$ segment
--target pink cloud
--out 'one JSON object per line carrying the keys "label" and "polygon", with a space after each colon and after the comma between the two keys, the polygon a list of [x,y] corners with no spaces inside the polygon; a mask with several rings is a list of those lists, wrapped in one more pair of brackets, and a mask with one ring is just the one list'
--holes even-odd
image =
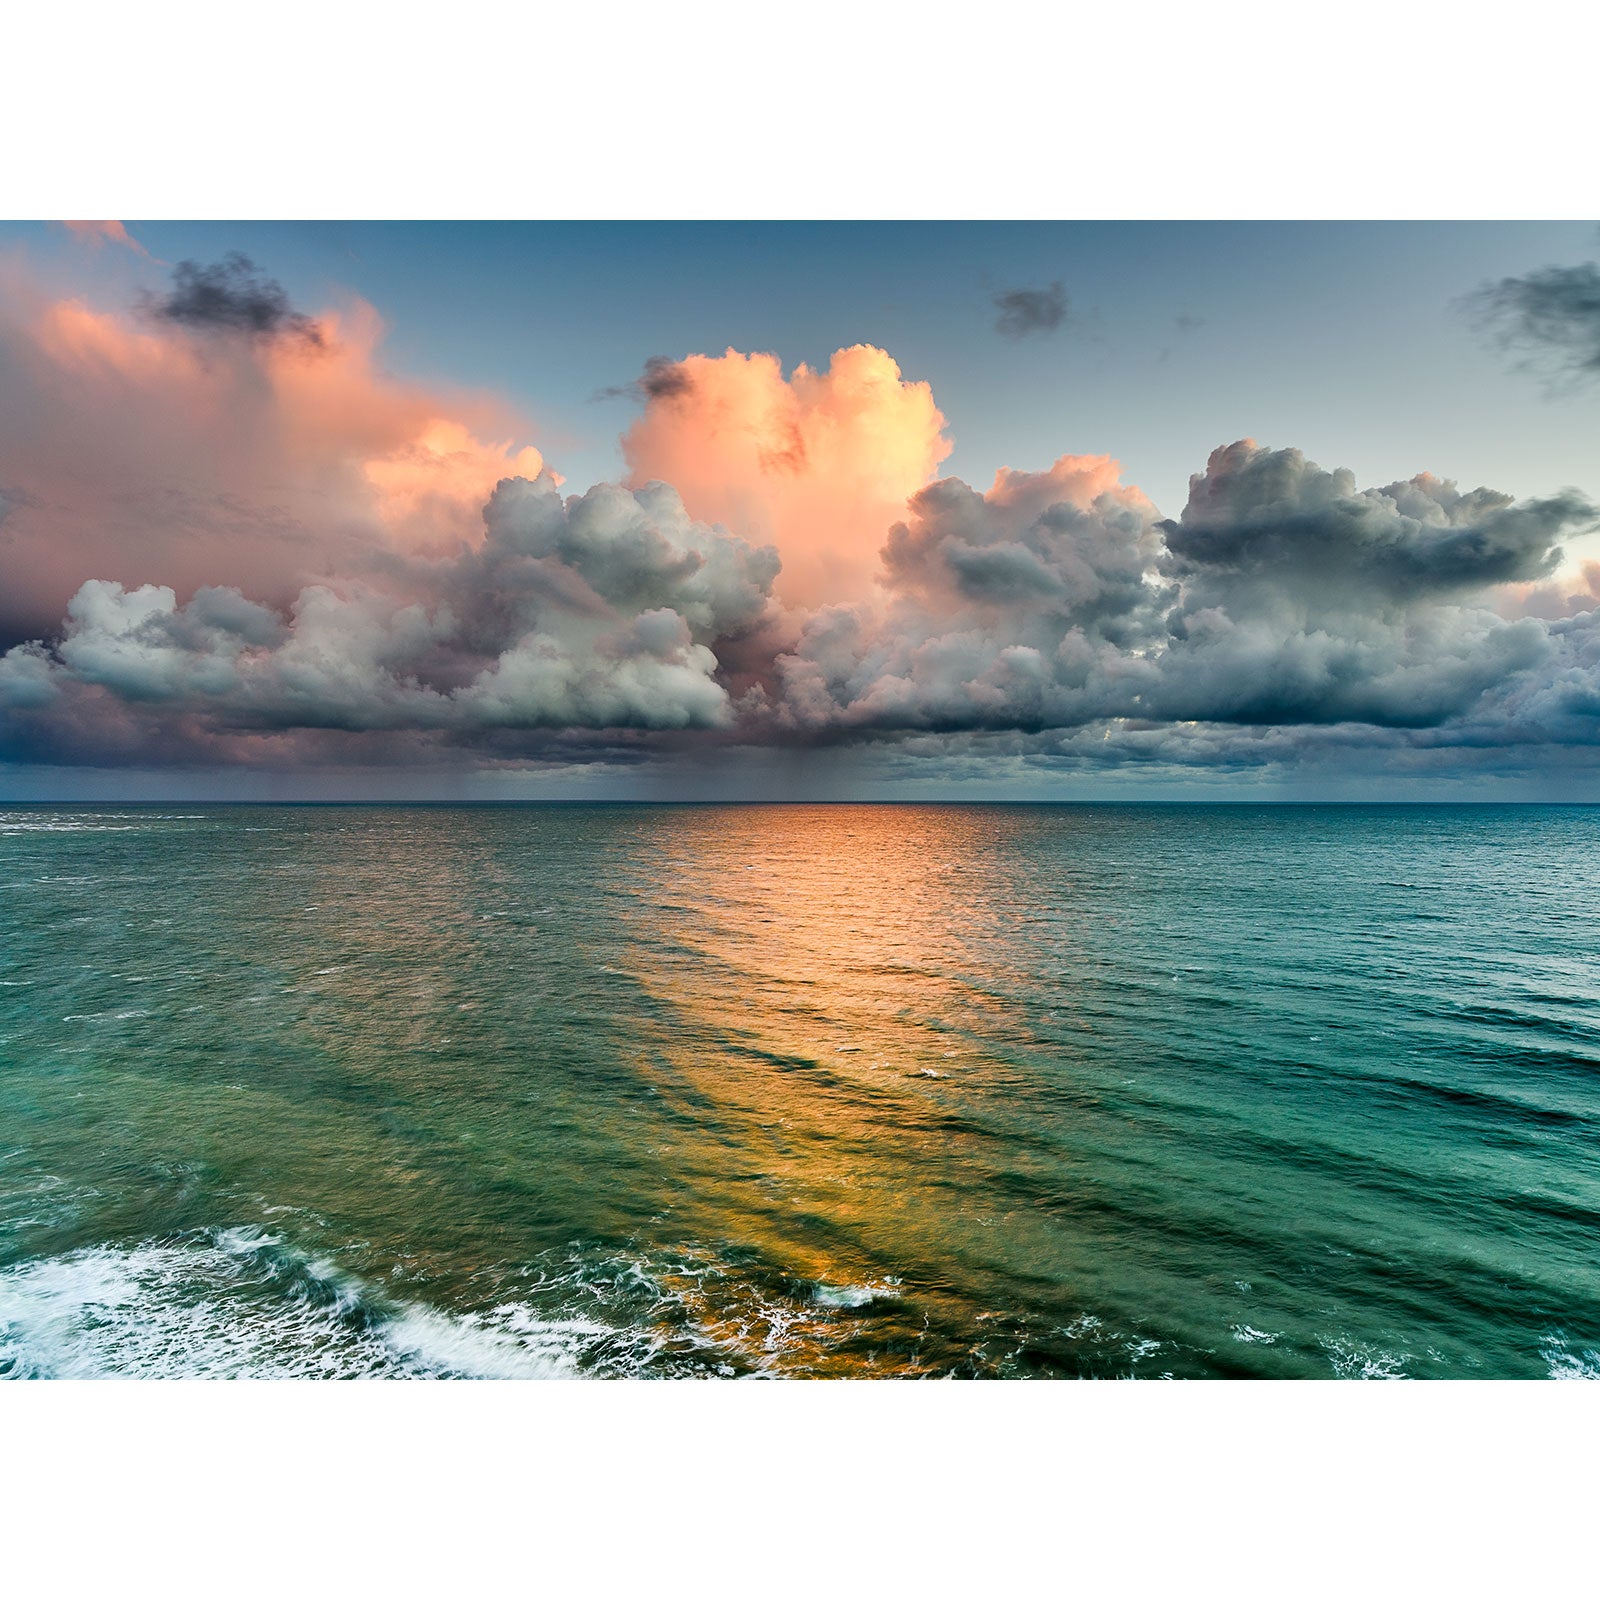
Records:
{"label": "pink cloud", "polygon": [[386,373],[377,360],[384,329],[373,308],[360,302],[316,319],[319,337],[246,338],[48,296],[14,270],[0,278],[0,497],[0,629],[12,635],[48,627],[85,577],[173,587],[182,596],[207,583],[234,583],[265,599],[282,602],[315,578],[368,571],[398,557],[435,556],[482,541],[482,504],[504,476],[536,476],[544,463],[514,415],[492,396],[408,382]]}
{"label": "pink cloud", "polygon": [[870,594],[886,529],[905,514],[906,500],[929,481],[952,447],[928,383],[906,381],[888,352],[861,344],[835,352],[825,372],[800,364],[787,379],[773,354],[692,355],[671,367],[655,367],[646,383],[647,410],[622,441],[633,486],[655,479],[673,483],[696,518],[720,522],[747,539],[776,543],[783,560],[778,590],[790,604],[812,605]]}

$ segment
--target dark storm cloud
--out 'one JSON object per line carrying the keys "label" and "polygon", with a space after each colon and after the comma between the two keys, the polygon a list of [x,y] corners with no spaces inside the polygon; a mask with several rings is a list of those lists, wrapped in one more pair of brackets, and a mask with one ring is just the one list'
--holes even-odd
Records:
{"label": "dark storm cloud", "polygon": [[1569,267],[1550,266],[1519,277],[1506,277],[1483,287],[1468,304],[1505,347],[1523,349],[1542,364],[1581,380],[1600,379],[1600,268],[1591,262]]}
{"label": "dark storm cloud", "polygon": [[265,338],[287,333],[320,345],[323,336],[315,320],[294,310],[282,285],[258,273],[251,259],[235,251],[219,262],[205,265],[186,259],[173,270],[173,288],[166,296],[152,297],[147,305],[156,317],[190,328],[239,332]]}
{"label": "dark storm cloud", "polygon": [[1055,281],[1043,288],[1019,288],[998,292],[991,297],[997,316],[994,324],[997,331],[1009,338],[1021,338],[1031,334],[1052,331],[1061,325],[1067,314],[1068,302],[1061,281]]}

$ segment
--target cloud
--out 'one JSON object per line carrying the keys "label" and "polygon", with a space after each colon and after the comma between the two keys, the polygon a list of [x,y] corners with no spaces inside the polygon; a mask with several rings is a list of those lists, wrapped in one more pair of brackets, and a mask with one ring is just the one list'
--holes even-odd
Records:
{"label": "cloud", "polygon": [[883,555],[891,590],[943,608],[967,608],[979,613],[1043,610],[1063,627],[1135,608],[1147,600],[1144,572],[1154,558],[1155,509],[1139,490],[1121,485],[1118,464],[1107,457],[1063,456],[1042,474],[1001,469],[986,496],[957,479],[942,480],[919,493],[910,503],[912,519],[890,528]]}
{"label": "cloud", "polygon": [[1478,748],[1593,738],[1600,725],[1600,613],[1506,617],[1495,599],[1552,571],[1563,538],[1593,522],[1594,508],[1572,493],[1524,502],[1423,476],[1374,490],[1287,451],[1242,442],[1214,451],[1178,520],[1165,520],[1106,456],[1063,456],[1043,472],[1001,471],[985,493],[951,477],[922,487],[882,542],[883,582],[876,598],[785,612],[774,603],[780,553],[692,516],[673,487],[603,484],[565,498],[550,473],[501,480],[483,508],[481,537],[445,556],[415,552],[269,605],[233,586],[205,585],[183,602],[171,586],[92,579],[78,587],[55,634],[0,655],[0,747],[13,759],[295,763],[312,750],[415,763],[452,747],[468,762],[531,758],[582,739],[609,759],[639,760],[652,740],[691,737],[773,748],[899,741],[908,752],[953,753],[971,739],[1012,739],[1029,760],[1228,766],[1285,760],[1320,727],[1373,749]]}
{"label": "cloud", "polygon": [[885,547],[888,601],[884,608],[834,607],[813,614],[793,649],[777,660],[773,715],[778,724],[815,737],[897,730],[1033,729],[1078,723],[1120,713],[1151,674],[1145,653],[1162,639],[1161,605],[1172,600],[1156,569],[1161,555],[1157,512],[1138,490],[1122,484],[1116,463],[1104,457],[1066,457],[1041,474],[1001,470],[986,495],[953,478],[937,482],[912,499],[910,518],[891,529]]}
{"label": "cloud", "polygon": [[638,487],[656,479],[674,484],[692,513],[759,542],[777,544],[784,557],[778,592],[791,604],[812,605],[871,592],[885,528],[903,514],[907,499],[926,484],[952,447],[928,383],[904,380],[897,363],[882,349],[860,345],[834,352],[826,371],[800,364],[787,377],[773,354],[692,355],[677,363],[652,364],[644,376],[646,411],[623,438],[631,485]]}
{"label": "cloud", "polygon": [[766,610],[780,561],[772,547],[756,548],[724,530],[691,519],[677,490],[657,482],[636,491],[605,483],[563,500],[548,473],[533,481],[519,478],[501,482],[484,510],[487,538],[480,550],[464,554],[451,569],[450,597],[459,608],[490,604],[501,617],[524,596],[539,602],[552,595],[573,612],[600,614],[669,608],[682,616],[699,642],[739,637],[758,624]]}
{"label": "cloud", "polygon": [[1406,600],[1546,577],[1562,554],[1551,540],[1585,522],[1590,508],[1575,491],[1517,504],[1512,497],[1481,488],[1466,493],[1428,474],[1378,489],[1358,490],[1349,470],[1323,471],[1297,450],[1264,450],[1247,440],[1213,452],[1205,473],[1191,478],[1189,501],[1178,523],[1164,524],[1172,571],[1191,575],[1224,574],[1235,597],[1258,586],[1299,593],[1326,605],[1331,597]]}
{"label": "cloud", "polygon": [[1439,772],[1455,750],[1485,771],[1510,771],[1532,751],[1600,748],[1600,567],[1569,578],[1558,563],[1597,513],[1575,490],[1526,499],[1428,476],[1365,487],[1348,471],[1243,440],[1212,452],[1177,517],[1167,519],[1106,455],[1063,455],[1041,471],[1001,469],[986,489],[935,473],[952,448],[931,390],[871,345],[837,351],[823,370],[738,351],[648,362],[635,390],[644,410],[624,440],[629,479],[569,495],[495,397],[408,383],[381,368],[382,322],[359,301],[317,313],[308,339],[296,309],[248,264],[214,280],[179,270],[159,313],[109,310],[43,293],[11,264],[0,280],[0,761],[285,768],[320,762],[473,767],[533,761],[705,763],[716,750],[865,752],[881,762],[1014,763],[1016,770],[1276,771],[1356,757]]}
{"label": "cloud", "polygon": [[1550,266],[1519,277],[1506,277],[1484,286],[1467,304],[1505,347],[1524,349],[1535,362],[1578,381],[1600,379],[1600,267],[1592,262],[1570,267]]}
{"label": "cloud", "polygon": [[671,398],[688,392],[692,385],[692,380],[683,364],[669,356],[658,355],[647,358],[640,376],[628,384],[608,386],[597,391],[592,399],[628,398],[643,401]]}
{"label": "cloud", "polygon": [[360,574],[415,553],[445,554],[483,539],[482,507],[498,479],[537,475],[544,463],[511,410],[491,395],[409,382],[386,373],[379,360],[384,328],[374,310],[358,300],[318,315],[319,343],[291,333],[272,337],[105,308],[46,293],[13,266],[0,271],[0,481],[9,508],[0,524],[0,647],[56,628],[69,598],[87,577],[170,586],[182,597],[205,585],[232,584],[271,604],[287,604],[308,582]]}
{"label": "cloud", "polygon": [[316,320],[294,310],[282,285],[259,274],[249,258],[235,251],[216,264],[202,265],[190,260],[180,262],[173,270],[173,286],[168,294],[151,298],[147,305],[154,316],[190,328],[237,332],[264,339],[288,334],[320,346],[324,339]]}
{"label": "cloud", "polygon": [[1485,488],[1466,492],[1426,474],[1378,489],[1360,490],[1347,470],[1324,471],[1295,450],[1271,451],[1244,441],[1213,452],[1205,473],[1192,478],[1188,504],[1178,522],[1162,524],[1166,550],[1160,571],[1178,585],[1182,598],[1168,615],[1163,685],[1146,706],[1168,717],[1271,724],[1359,721],[1381,726],[1428,727],[1464,713],[1492,686],[1544,662],[1552,649],[1544,628],[1529,620],[1506,622],[1489,604],[1494,586],[1549,575],[1561,560],[1560,540],[1593,525],[1594,508],[1574,492],[1520,503]]}
{"label": "cloud", "polygon": [[688,368],[682,363],[665,356],[655,356],[647,359],[643,372],[637,383],[638,392],[648,400],[670,399],[689,394],[693,387],[693,379]]}
{"label": "cloud", "polygon": [[182,604],[170,586],[89,579],[72,597],[55,644],[27,643],[0,656],[0,750],[15,759],[101,760],[119,732],[143,721],[144,736],[129,748],[193,752],[225,760],[227,748],[313,732],[422,736],[468,745],[512,731],[724,729],[737,710],[719,677],[715,644],[756,628],[769,605],[777,555],[690,519],[674,491],[660,485],[635,493],[611,484],[565,499],[550,474],[502,481],[486,506],[484,542],[447,560],[416,559],[393,568],[386,583],[311,584],[280,612],[228,587],[204,587]]}
{"label": "cloud", "polygon": [[1211,723],[1274,726],[1359,722],[1377,727],[1432,728],[1465,714],[1490,690],[1545,667],[1561,649],[1542,622],[1502,618],[1489,603],[1496,585],[1548,575],[1560,559],[1559,540],[1593,524],[1594,508],[1575,493],[1519,503],[1488,490],[1464,491],[1429,476],[1363,491],[1346,471],[1325,472],[1296,451],[1269,451],[1245,441],[1214,452],[1179,521],[1164,521],[1106,458],[1063,458],[1046,474],[1001,473],[985,495],[952,478],[915,497],[910,520],[891,530],[885,552],[893,602],[878,615],[860,607],[819,610],[776,666],[775,722],[813,737],[889,732],[1067,728],[1110,723]]}
{"label": "cloud", "polygon": [[97,221],[66,221],[63,225],[85,243],[97,249],[111,242],[127,248],[139,255],[148,257],[149,253],[139,242],[130,235],[122,222],[114,220]]}
{"label": "cloud", "polygon": [[997,312],[995,330],[1008,338],[1017,339],[1036,333],[1053,331],[1061,325],[1068,312],[1068,301],[1060,281],[1054,281],[1044,288],[1019,288],[998,292],[990,298]]}
{"label": "cloud", "polygon": [[1559,571],[1545,582],[1507,585],[1497,596],[1496,609],[1501,615],[1511,618],[1530,616],[1553,620],[1596,609],[1600,604],[1600,561],[1586,559],[1575,572]]}

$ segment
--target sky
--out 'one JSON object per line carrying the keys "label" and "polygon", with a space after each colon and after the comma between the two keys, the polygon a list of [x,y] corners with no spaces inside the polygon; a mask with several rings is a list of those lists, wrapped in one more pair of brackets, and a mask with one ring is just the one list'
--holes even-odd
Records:
{"label": "sky", "polygon": [[1600,711],[1600,277],[1593,223],[259,224],[0,224],[0,798],[1594,799]]}

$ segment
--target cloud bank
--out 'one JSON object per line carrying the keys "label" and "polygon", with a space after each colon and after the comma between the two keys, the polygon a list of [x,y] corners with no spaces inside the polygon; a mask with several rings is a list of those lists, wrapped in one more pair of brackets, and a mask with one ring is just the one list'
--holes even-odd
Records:
{"label": "cloud bank", "polygon": [[1560,557],[1560,539],[1591,524],[1594,509],[1574,493],[1523,503],[1426,477],[1361,491],[1347,472],[1325,472],[1295,450],[1268,451],[1245,441],[1214,451],[1177,522],[1164,521],[1106,458],[1063,457],[1045,474],[1002,473],[984,496],[955,479],[934,484],[911,501],[912,518],[891,530],[884,552],[894,604],[876,621],[846,607],[819,611],[778,666],[783,688],[777,712],[804,729],[1036,730],[1128,721],[1290,726],[1351,721],[1381,727],[1432,728],[1468,711],[1488,690],[1549,661],[1556,647],[1542,622],[1501,618],[1483,602],[1491,585],[1549,574]]}
{"label": "cloud bank", "polygon": [[1387,763],[1492,762],[1509,749],[1583,751],[1600,746],[1600,567],[1562,578],[1565,544],[1595,525],[1596,509],[1571,489],[1524,500],[1423,475],[1374,487],[1289,449],[1242,440],[1214,450],[1176,518],[1166,518],[1107,456],[1064,455],[1041,471],[1001,470],[986,490],[935,472],[952,447],[931,391],[870,345],[838,351],[820,371],[738,351],[648,362],[636,389],[642,415],[623,441],[629,479],[570,494],[492,398],[409,385],[378,365],[381,324],[364,305],[308,315],[241,256],[211,268],[180,265],[167,292],[124,314],[36,295],[15,278],[0,289],[0,761],[43,764],[293,768],[322,761],[413,766],[708,759],[723,750],[890,752],[895,761],[1224,770],[1375,754]]}
{"label": "cloud bank", "polygon": [[365,581],[308,585],[285,607],[266,605],[231,586],[203,586],[182,603],[171,586],[90,579],[77,590],[53,639],[21,644],[0,657],[0,724],[10,759],[87,762],[111,755],[193,761],[290,753],[304,734],[373,735],[466,751],[538,753],[553,735],[587,734],[592,748],[636,749],[638,735],[695,730],[715,741],[777,746],[891,741],[909,736],[1080,733],[1137,745],[1176,728],[1297,729],[1338,726],[1455,735],[1464,741],[1593,738],[1600,715],[1600,636],[1594,610],[1552,619],[1502,616],[1488,604],[1496,585],[1548,575],[1567,535],[1592,523],[1594,509],[1573,493],[1524,502],[1426,477],[1368,490],[1289,451],[1242,442],[1214,452],[1179,519],[1167,522],[1105,457],[1063,457],[1042,473],[1002,471],[986,493],[952,477],[920,490],[881,544],[882,598],[794,611],[775,600],[780,553],[692,517],[673,487],[602,485],[566,498],[550,474],[500,481],[483,510],[483,539],[447,558],[412,557]]}
{"label": "cloud bank", "polygon": [[730,727],[737,716],[712,646],[747,634],[764,618],[778,557],[689,517],[675,491],[659,484],[637,493],[609,484],[564,499],[550,474],[501,481],[485,507],[483,543],[446,560],[416,560],[392,570],[385,585],[306,586],[284,610],[263,605],[230,586],[204,586],[182,604],[170,586],[89,579],[72,598],[57,639],[15,647],[0,658],[0,725],[9,758],[80,763],[112,757],[184,760],[227,759],[227,746],[273,736],[280,755],[303,732],[406,734],[469,743],[508,730],[643,730]]}

